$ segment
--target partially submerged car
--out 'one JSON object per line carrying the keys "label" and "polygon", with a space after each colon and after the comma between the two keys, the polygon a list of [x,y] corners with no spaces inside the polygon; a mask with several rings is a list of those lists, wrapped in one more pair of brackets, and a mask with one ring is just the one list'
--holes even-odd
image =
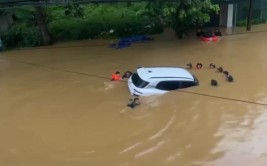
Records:
{"label": "partially submerged car", "polygon": [[128,82],[128,86],[131,94],[137,96],[146,96],[158,94],[163,94],[172,90],[173,90],[195,86],[199,84],[198,80],[195,76],[185,69],[178,67],[142,67],[137,69],[136,73],[135,73],[129,78]]}

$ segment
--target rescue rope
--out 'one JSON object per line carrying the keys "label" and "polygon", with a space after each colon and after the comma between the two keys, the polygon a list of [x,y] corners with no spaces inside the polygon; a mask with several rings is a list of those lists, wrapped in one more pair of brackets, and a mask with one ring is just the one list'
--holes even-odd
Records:
{"label": "rescue rope", "polygon": [[[110,80],[110,78],[102,76],[91,74],[84,73],[82,72],[78,72],[65,69],[55,67],[51,67],[39,64],[31,63],[33,62],[28,62],[20,60],[8,58],[6,57],[0,56],[0,59],[11,61],[15,62],[20,63],[26,64],[43,68],[65,72],[72,73],[72,74],[76,74],[88,77],[98,78],[101,79]],[[212,95],[201,93],[185,91],[186,90],[182,90],[176,89],[178,90],[172,90],[175,91],[190,94],[202,96],[214,98],[231,101],[238,102],[240,102],[250,104],[265,106],[267,106],[267,103],[263,103],[251,101],[238,99],[230,98],[219,96]],[[128,81],[124,80],[118,80],[118,81],[126,83],[128,83]]]}

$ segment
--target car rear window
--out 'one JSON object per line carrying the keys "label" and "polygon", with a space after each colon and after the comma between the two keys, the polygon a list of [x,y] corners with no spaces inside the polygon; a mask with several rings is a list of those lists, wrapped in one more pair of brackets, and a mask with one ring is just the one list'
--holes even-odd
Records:
{"label": "car rear window", "polygon": [[156,87],[156,89],[162,90],[166,90],[168,91],[178,89],[181,87],[180,82],[181,81],[163,81],[159,83],[158,84]]}
{"label": "car rear window", "polygon": [[161,90],[165,90],[169,91],[179,89],[186,88],[194,86],[195,86],[199,83],[192,81],[161,81],[161,83],[160,81],[156,87],[157,89]]}
{"label": "car rear window", "polygon": [[189,81],[181,81],[180,84],[180,88],[186,88],[198,85],[195,83],[197,82]]}
{"label": "car rear window", "polygon": [[132,80],[134,85],[139,88],[143,88],[145,87],[150,83],[148,82],[147,82],[141,79],[137,73],[134,73],[132,76]]}

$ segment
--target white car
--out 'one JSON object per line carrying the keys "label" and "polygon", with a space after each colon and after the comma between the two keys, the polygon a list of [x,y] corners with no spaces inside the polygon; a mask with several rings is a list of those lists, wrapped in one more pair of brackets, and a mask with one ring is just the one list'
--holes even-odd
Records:
{"label": "white car", "polygon": [[138,68],[136,73],[135,73],[129,78],[128,82],[128,86],[131,94],[135,96],[146,96],[158,94],[163,94],[172,90],[180,89],[198,85],[198,79],[188,71],[185,69],[177,67],[140,67],[142,68]]}

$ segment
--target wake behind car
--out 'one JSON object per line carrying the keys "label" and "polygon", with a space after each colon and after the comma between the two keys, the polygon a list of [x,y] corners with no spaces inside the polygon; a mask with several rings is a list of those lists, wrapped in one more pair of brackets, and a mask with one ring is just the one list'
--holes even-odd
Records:
{"label": "wake behind car", "polygon": [[163,94],[173,90],[191,87],[199,84],[198,79],[188,71],[185,69],[178,67],[140,67],[142,68],[138,68],[136,72],[129,78],[128,82],[128,86],[131,94],[137,96],[146,96],[158,94]]}

